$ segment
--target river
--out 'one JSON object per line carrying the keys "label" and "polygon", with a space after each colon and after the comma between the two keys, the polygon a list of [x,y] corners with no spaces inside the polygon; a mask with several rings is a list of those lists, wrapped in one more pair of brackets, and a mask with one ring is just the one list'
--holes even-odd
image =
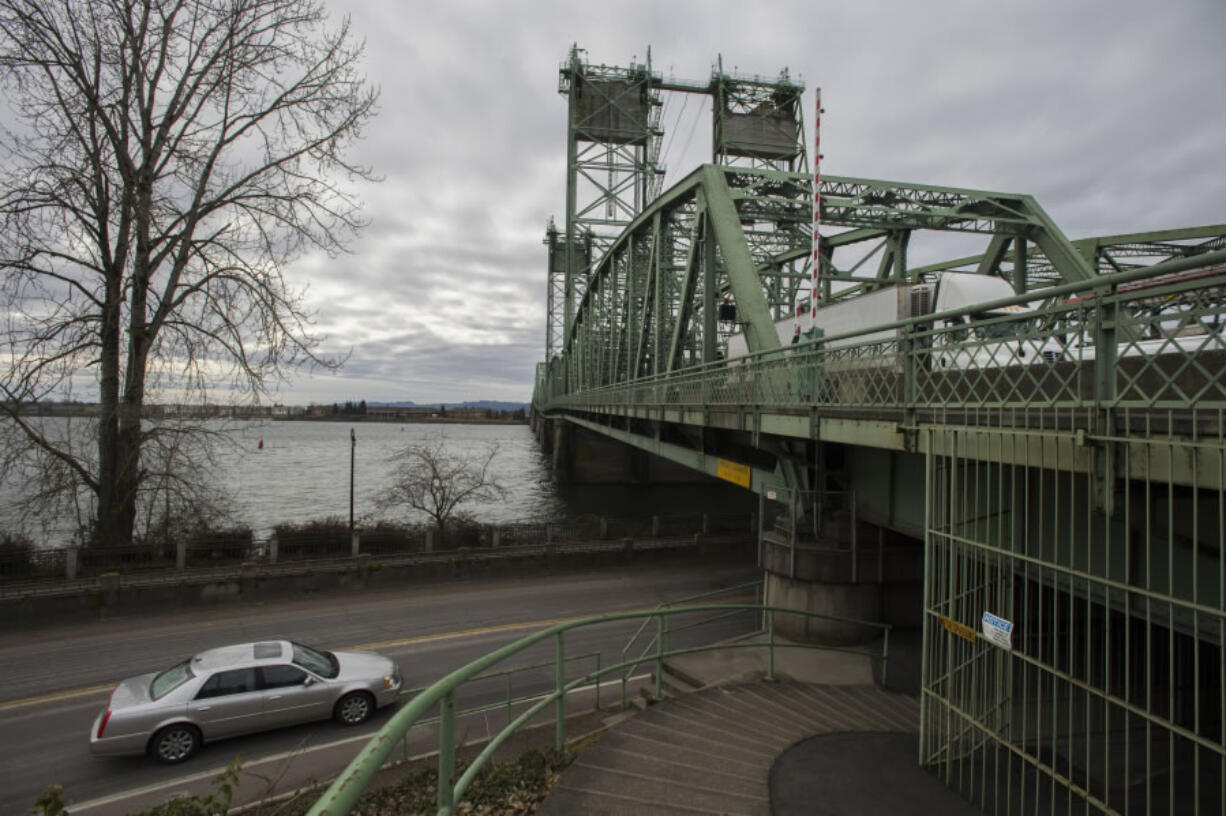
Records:
{"label": "river", "polygon": [[[421,517],[377,513],[375,495],[385,486],[393,469],[392,454],[406,446],[442,439],[447,448],[462,456],[477,455],[494,445],[499,449],[491,467],[494,477],[507,489],[506,499],[494,503],[463,506],[481,523],[557,520],[585,515],[632,517],[694,512],[751,512],[757,502],[747,491],[724,485],[558,485],[551,476],[549,458],[541,451],[527,425],[450,424],[310,421],[231,422],[230,444],[219,445],[213,479],[228,497],[235,523],[250,526],[258,537],[266,536],[277,523],[349,517],[350,429],[356,437],[353,453],[354,513],[360,524],[382,520],[421,521]],[[39,543],[52,546],[65,543],[66,531],[15,529],[21,487],[7,484],[0,496],[0,525],[8,531],[21,531]]]}

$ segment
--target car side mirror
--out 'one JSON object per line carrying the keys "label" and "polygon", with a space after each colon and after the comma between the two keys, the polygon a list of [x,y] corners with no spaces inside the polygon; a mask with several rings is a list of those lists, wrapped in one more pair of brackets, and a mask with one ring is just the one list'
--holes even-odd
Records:
{"label": "car side mirror", "polygon": [[315,678],[309,675],[307,675],[303,681],[302,685],[308,687],[315,684]]}

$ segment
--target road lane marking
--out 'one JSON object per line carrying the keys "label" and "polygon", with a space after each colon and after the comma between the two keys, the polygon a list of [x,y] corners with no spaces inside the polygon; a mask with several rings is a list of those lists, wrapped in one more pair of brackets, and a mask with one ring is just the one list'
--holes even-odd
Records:
{"label": "road lane marking", "polygon": [[[630,611],[650,611],[633,609],[535,621],[503,624],[465,630],[359,644],[354,646],[340,647],[342,651],[385,649],[424,643],[507,632],[525,629],[541,628],[581,619]],[[0,703],[0,712],[85,696],[113,689],[120,681],[115,681],[78,689],[33,696]]]}
{"label": "road lane marking", "polygon": [[4,711],[34,705],[70,699],[110,691],[117,685],[117,681],[78,689],[19,699],[0,703],[0,711]]}

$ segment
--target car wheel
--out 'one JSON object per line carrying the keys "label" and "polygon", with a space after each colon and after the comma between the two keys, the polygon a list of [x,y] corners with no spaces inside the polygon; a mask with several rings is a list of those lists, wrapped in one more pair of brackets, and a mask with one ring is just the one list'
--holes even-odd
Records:
{"label": "car wheel", "polygon": [[160,729],[154,736],[150,743],[150,752],[155,759],[165,764],[175,764],[185,761],[197,751],[202,741],[199,730],[188,724],[174,724]]}
{"label": "car wheel", "polygon": [[354,726],[362,723],[370,718],[374,710],[374,702],[372,697],[364,692],[352,692],[345,695],[337,702],[334,713],[337,720],[342,724],[348,726]]}

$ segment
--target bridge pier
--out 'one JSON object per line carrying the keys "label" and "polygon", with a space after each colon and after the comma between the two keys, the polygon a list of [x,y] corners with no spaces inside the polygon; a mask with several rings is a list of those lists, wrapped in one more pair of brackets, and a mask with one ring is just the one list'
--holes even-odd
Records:
{"label": "bridge pier", "polygon": [[[760,547],[765,600],[768,605],[836,617],[916,627],[921,624],[922,576],[922,551],[917,542],[858,519],[846,509],[832,511],[813,504],[801,514],[795,506],[778,506],[771,528],[763,530]],[[786,637],[804,642],[838,645],[862,643],[880,637],[880,629],[848,622],[779,614],[775,619],[776,630]],[[770,511],[764,505],[767,521],[771,524]]]}

